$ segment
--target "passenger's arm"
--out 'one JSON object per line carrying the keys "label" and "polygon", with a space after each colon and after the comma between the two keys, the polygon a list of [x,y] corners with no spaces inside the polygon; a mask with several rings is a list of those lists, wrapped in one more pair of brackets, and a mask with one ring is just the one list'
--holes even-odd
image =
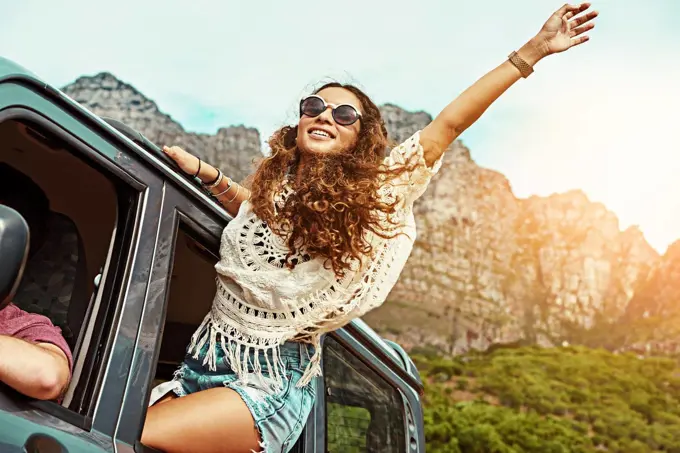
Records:
{"label": "passenger's arm", "polygon": [[[168,147],[164,146],[163,151],[178,164],[181,170],[190,175],[196,175],[204,183],[211,183],[216,180],[218,176],[218,172],[216,168],[185,151],[181,148],[177,146]],[[248,199],[250,195],[250,191],[224,175],[221,182],[215,187],[210,190],[225,208],[232,217],[236,216],[242,202]]]}
{"label": "passenger's arm", "polygon": [[[425,161],[430,166],[437,160],[451,143],[486,111],[488,107],[521,77],[521,72],[507,60],[482,77],[450,103],[421,133],[420,138]],[[578,5],[565,5],[553,14],[543,26],[539,33],[517,51],[518,55],[532,67],[544,57],[564,51],[587,41],[589,36],[583,34],[595,26],[591,21],[598,15],[595,11],[575,17],[590,8],[589,2]]]}
{"label": "passenger's arm", "polygon": [[0,380],[17,391],[33,398],[44,400],[58,399],[66,388],[70,379],[69,362],[64,352],[58,347],[49,343],[32,343],[16,338],[0,335]]}

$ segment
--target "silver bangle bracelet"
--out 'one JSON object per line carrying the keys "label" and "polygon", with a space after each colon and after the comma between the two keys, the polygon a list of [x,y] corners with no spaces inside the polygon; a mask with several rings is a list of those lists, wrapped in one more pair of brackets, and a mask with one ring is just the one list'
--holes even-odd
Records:
{"label": "silver bangle bracelet", "polygon": [[233,180],[230,179],[232,178],[227,177],[228,183],[226,189],[225,189],[221,192],[217,194],[214,194],[215,197],[217,197],[221,196],[225,194],[231,189],[233,184]]}
{"label": "silver bangle bracelet", "polygon": [[231,203],[235,201],[238,196],[238,195],[240,191],[240,185],[237,184],[237,188],[236,192],[234,196],[231,200],[230,200],[225,203]]}

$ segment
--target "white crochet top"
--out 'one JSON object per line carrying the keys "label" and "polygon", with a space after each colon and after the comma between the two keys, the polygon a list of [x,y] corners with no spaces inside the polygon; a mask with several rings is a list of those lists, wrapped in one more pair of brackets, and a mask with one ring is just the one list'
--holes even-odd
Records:
{"label": "white crochet top", "polygon": [[[258,371],[258,355],[271,349],[274,359],[269,377],[279,382],[283,374],[278,357],[278,346],[288,340],[303,340],[311,343],[317,348],[298,386],[305,386],[316,376],[321,375],[321,357],[320,338],[322,334],[342,327],[353,319],[382,304],[396,282],[411,252],[416,236],[415,222],[412,209],[413,203],[425,190],[432,177],[441,167],[441,157],[431,168],[426,165],[419,139],[420,131],[392,150],[385,160],[387,167],[416,164],[414,171],[406,172],[382,186],[381,193],[388,201],[398,194],[403,197],[399,207],[400,232],[405,232],[387,240],[374,234],[370,238],[375,254],[373,259],[365,261],[360,269],[358,265],[339,280],[331,269],[324,268],[324,258],[311,259],[304,254],[298,257],[298,264],[291,270],[284,265],[288,246],[254,214],[248,201],[243,202],[237,215],[225,228],[221,237],[220,260],[217,264],[217,289],[211,311],[193,336],[190,348],[197,358],[202,347],[209,341],[209,348],[205,361],[211,370],[216,370],[215,353],[217,347],[222,347],[235,373],[242,379],[248,379],[248,362],[241,359],[254,352],[253,364]],[[290,189],[279,195],[285,197]]]}

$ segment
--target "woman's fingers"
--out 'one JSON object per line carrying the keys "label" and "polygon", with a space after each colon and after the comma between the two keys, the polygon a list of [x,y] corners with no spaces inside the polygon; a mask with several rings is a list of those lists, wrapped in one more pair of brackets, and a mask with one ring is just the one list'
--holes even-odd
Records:
{"label": "woman's fingers", "polygon": [[177,146],[173,146],[169,147],[167,146],[163,146],[163,151],[170,157],[176,160],[181,158],[187,155],[189,153],[187,153],[181,148]]}
{"label": "woman's fingers", "polygon": [[595,27],[595,23],[589,23],[576,28],[575,28],[570,31],[570,37],[575,37],[580,35],[587,31],[591,30]]}
{"label": "woman's fingers", "polygon": [[571,28],[575,28],[590,21],[599,15],[597,11],[592,11],[585,15],[578,17],[574,19],[569,22]]}
{"label": "woman's fingers", "polygon": [[187,157],[192,156],[191,155],[182,150],[180,147],[174,146],[170,147],[166,146],[163,146],[162,149],[164,153],[178,164],[183,171],[188,171],[187,167],[191,165]]}
{"label": "woman's fingers", "polygon": [[163,146],[162,149],[164,153],[171,157],[174,157],[175,153],[176,154],[173,148],[167,146]]}
{"label": "woman's fingers", "polygon": [[572,41],[571,47],[573,47],[586,42],[589,40],[589,36],[587,35],[582,35],[571,40],[571,43]]}
{"label": "woman's fingers", "polygon": [[579,4],[574,5],[570,4],[563,5],[556,13],[560,17],[567,19],[567,20],[576,15],[588,9],[591,4],[587,2]]}
{"label": "woman's fingers", "polygon": [[200,169],[200,158],[183,150],[180,146],[163,146],[162,148],[163,152],[171,158],[179,166],[182,171],[191,175],[195,175]]}

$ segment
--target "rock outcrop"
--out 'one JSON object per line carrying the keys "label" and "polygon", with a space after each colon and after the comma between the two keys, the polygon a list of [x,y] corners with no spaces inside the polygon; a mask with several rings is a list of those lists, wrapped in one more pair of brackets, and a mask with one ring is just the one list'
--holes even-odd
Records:
{"label": "rock outcrop", "polygon": [[106,72],[91,76],[79,77],[75,82],[62,89],[67,95],[99,116],[116,119],[139,131],[157,145],[177,145],[209,162],[222,167],[235,181],[241,181],[252,171],[254,159],[261,157],[261,144],[259,132],[255,129],[242,126],[220,128],[215,135],[186,132],[182,126],[168,115],[160,111],[155,102],[147,98],[132,86],[121,81],[111,74]]}
{"label": "rock outcrop", "polygon": [[[618,321],[625,312],[640,278],[646,278],[650,269],[659,259],[658,253],[648,244],[639,230],[635,226],[621,232],[616,215],[599,203],[591,202],[580,190],[544,197],[516,198],[507,179],[499,173],[480,167],[472,160],[468,149],[456,141],[448,152],[441,170],[416,206],[419,239],[397,285],[390,295],[391,301],[366,317],[370,323],[406,345],[434,344],[454,354],[472,348],[484,348],[495,342],[534,341],[545,344],[567,341],[578,341],[583,332],[594,328],[598,323]],[[419,112],[411,122],[406,112],[401,111],[398,118],[403,130],[407,124],[427,124]],[[415,319],[415,325],[403,324],[402,319]]]}

